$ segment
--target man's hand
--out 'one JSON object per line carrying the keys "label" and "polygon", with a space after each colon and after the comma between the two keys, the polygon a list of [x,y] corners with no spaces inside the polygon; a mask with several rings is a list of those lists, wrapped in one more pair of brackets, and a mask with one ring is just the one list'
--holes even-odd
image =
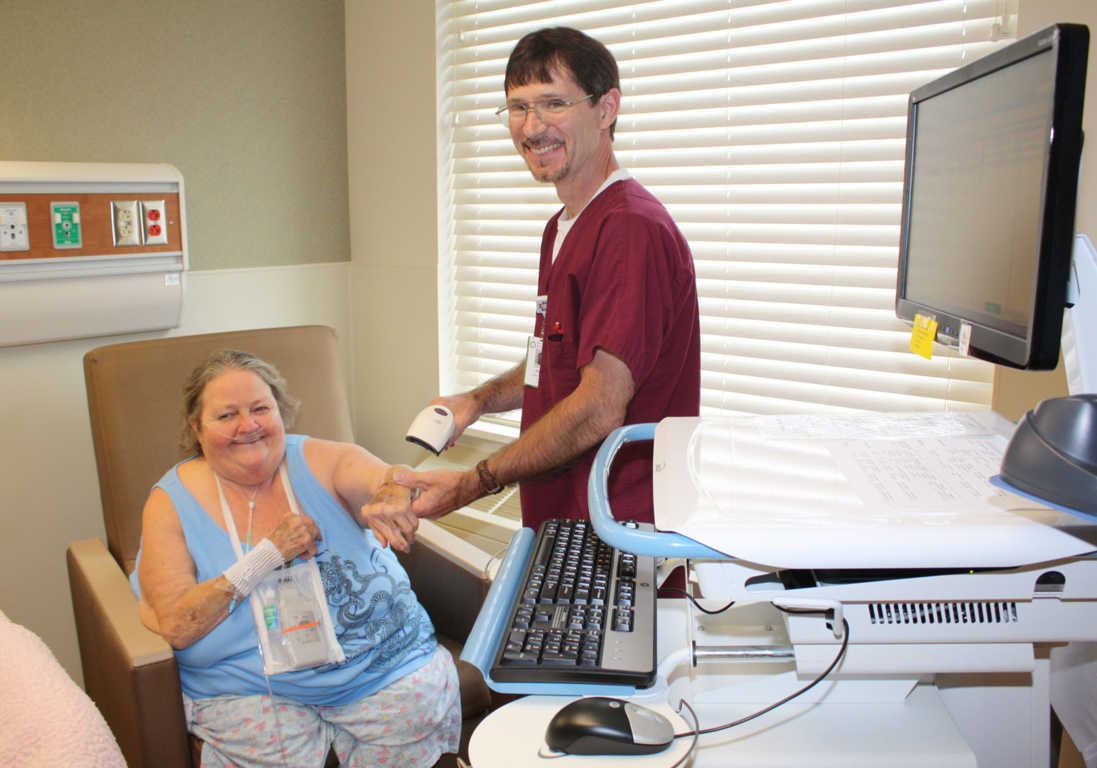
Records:
{"label": "man's hand", "polygon": [[411,503],[411,508],[417,518],[437,518],[463,506],[479,497],[479,481],[475,471],[434,470],[425,472],[398,471],[394,476],[394,481],[405,487],[418,490],[418,497]]}
{"label": "man's hand", "polygon": [[389,480],[381,485],[369,503],[360,508],[360,523],[364,526],[368,526],[383,547],[388,546],[403,552],[409,552],[418,526],[418,519],[410,505],[415,491]]}
{"label": "man's hand", "polygon": [[459,394],[435,397],[428,405],[441,405],[446,407],[453,413],[455,426],[454,434],[446,448],[452,447],[463,432],[481,416],[487,413],[500,413],[518,408],[522,405],[523,391],[524,361],[509,370],[491,379],[473,390]]}
{"label": "man's hand", "polygon": [[445,406],[453,414],[455,427],[453,435],[445,447],[447,449],[453,447],[458,439],[468,426],[475,422],[481,416],[479,405],[470,392],[457,395],[435,397],[427,406],[440,405]]}

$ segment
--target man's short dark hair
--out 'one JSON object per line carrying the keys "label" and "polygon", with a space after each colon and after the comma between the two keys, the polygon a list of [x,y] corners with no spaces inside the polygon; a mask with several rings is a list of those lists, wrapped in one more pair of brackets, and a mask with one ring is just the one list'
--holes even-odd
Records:
{"label": "man's short dark hair", "polygon": [[[592,106],[606,93],[612,89],[620,89],[618,68],[614,57],[602,43],[576,29],[564,27],[542,29],[528,34],[519,40],[508,59],[503,90],[508,94],[512,88],[534,83],[551,82],[553,69],[569,73],[586,93],[592,96]],[[612,139],[616,120],[609,130]]]}

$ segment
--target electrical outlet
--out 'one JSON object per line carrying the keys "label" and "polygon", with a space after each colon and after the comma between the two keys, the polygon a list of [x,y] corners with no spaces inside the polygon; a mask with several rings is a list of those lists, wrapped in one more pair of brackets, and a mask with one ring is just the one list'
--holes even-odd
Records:
{"label": "electrical outlet", "polygon": [[0,207],[0,251],[25,251],[30,249],[27,222],[26,204],[22,202],[1,202]]}
{"label": "electrical outlet", "polygon": [[165,200],[147,200],[141,202],[143,217],[144,240],[147,245],[168,243]]}
{"label": "electrical outlet", "polygon": [[140,236],[141,228],[137,201],[131,200],[124,201],[111,201],[112,216],[111,216],[114,245],[119,246],[131,246],[140,245]]}

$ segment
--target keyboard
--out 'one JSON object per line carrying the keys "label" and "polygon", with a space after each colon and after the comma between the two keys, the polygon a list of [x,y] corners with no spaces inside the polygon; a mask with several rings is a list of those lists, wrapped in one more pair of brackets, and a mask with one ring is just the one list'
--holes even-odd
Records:
{"label": "keyboard", "polygon": [[[649,687],[655,680],[656,595],[654,558],[619,551],[600,540],[588,519],[551,519],[542,523],[513,608],[501,637],[491,670],[491,678],[500,682],[596,683]],[[631,527],[652,530],[650,524],[626,523]]]}

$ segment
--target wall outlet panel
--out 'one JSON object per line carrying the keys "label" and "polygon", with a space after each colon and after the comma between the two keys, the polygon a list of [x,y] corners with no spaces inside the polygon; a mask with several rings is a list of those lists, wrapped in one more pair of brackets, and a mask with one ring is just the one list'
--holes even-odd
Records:
{"label": "wall outlet panel", "polygon": [[0,251],[30,251],[26,205],[24,202],[0,202]]}
{"label": "wall outlet panel", "polygon": [[[65,193],[63,198],[56,193],[0,193],[0,207],[16,203],[22,204],[26,209],[28,249],[11,251],[0,248],[0,261],[14,259],[59,258],[181,251],[183,247],[179,194],[160,192],[147,194],[130,192],[120,196],[119,192],[89,193]],[[162,232],[165,242],[150,243],[146,242],[138,246],[116,244],[114,231],[113,200],[134,201],[139,214],[144,215],[140,205],[146,201],[163,202]],[[74,202],[79,204],[81,246],[75,247],[54,248],[51,202]],[[135,226],[141,227],[140,215]]]}
{"label": "wall outlet panel", "polygon": [[[180,322],[188,267],[183,178],[171,164],[141,163],[62,163],[0,160],[0,210],[16,217],[8,235],[9,249],[0,250],[0,347],[121,334],[177,327]],[[151,245],[142,236],[147,212],[159,228]],[[17,241],[21,247],[24,234],[27,248],[13,251]]]}

